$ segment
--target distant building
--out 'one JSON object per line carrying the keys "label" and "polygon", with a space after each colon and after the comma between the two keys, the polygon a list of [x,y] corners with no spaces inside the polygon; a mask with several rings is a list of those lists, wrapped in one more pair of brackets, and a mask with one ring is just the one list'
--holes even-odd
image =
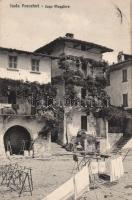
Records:
{"label": "distant building", "polygon": [[110,96],[112,106],[113,105],[118,106],[122,106],[126,108],[127,109],[132,109],[132,55],[125,54],[122,52],[121,51],[118,55],[117,60],[118,62],[110,66],[110,68],[109,73],[110,71],[109,80],[109,85],[107,88],[107,92]]}
{"label": "distant building", "polygon": [[[123,52],[119,52],[118,56],[117,57],[117,63],[114,64],[110,66],[109,71],[109,85],[106,89],[107,92],[110,97],[110,103],[115,106],[122,107],[126,110],[131,114],[132,114],[132,55],[124,54]],[[131,119],[127,119],[125,122],[125,124],[123,125],[125,128],[125,132],[131,134],[132,132],[132,121]],[[117,123],[115,122],[114,122],[115,124]]]}

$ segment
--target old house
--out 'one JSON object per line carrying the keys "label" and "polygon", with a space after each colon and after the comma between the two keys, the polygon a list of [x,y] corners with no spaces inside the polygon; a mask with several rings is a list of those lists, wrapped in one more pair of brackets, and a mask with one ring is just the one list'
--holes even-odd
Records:
{"label": "old house", "polygon": [[[105,84],[104,83],[106,79],[106,72],[107,64],[102,60],[103,53],[110,52],[112,51],[112,49],[96,44],[76,39],[75,39],[73,34],[67,33],[64,37],[60,37],[56,39],[44,46],[39,48],[34,52],[39,53],[44,53],[50,55],[59,57],[58,61],[56,60],[52,66],[52,74],[51,72],[52,80],[52,84],[55,84],[57,88],[57,100],[60,101],[60,105],[63,105],[65,109],[64,113],[64,121],[62,125],[64,128],[63,134],[62,132],[58,139],[63,143],[70,142],[73,136],[75,136],[79,130],[83,129],[89,134],[100,137],[101,146],[102,150],[106,150],[107,146],[107,120],[104,118],[98,118],[94,116],[94,112],[98,112],[103,106],[107,106],[107,96],[104,92],[103,88]],[[89,108],[89,110],[85,111],[84,107]],[[97,108],[94,110],[95,106]]]}
{"label": "old house", "polygon": [[[115,63],[110,66],[109,73],[109,85],[106,89],[110,97],[110,101],[112,105],[119,107],[123,107],[128,113],[132,114],[132,55],[124,54],[123,52],[119,52],[118,56],[117,57],[117,63]],[[131,119],[128,118],[125,122],[124,127],[124,132],[131,134],[132,132],[132,123]]]}
{"label": "old house", "polygon": [[[35,108],[34,99],[38,96],[44,96],[43,94],[45,91],[43,85],[47,84],[51,82],[51,68],[52,60],[51,56],[46,55],[42,54],[19,50],[13,49],[4,48],[0,47],[0,131],[0,154],[3,155],[3,152],[8,151],[12,154],[23,154],[25,150],[29,150],[31,147],[31,141],[35,140],[38,136],[39,132],[43,129],[44,125],[44,121],[38,118],[40,117],[35,117],[36,112]],[[40,85],[42,85],[41,92],[39,88]],[[37,146],[35,150],[37,152]]]}

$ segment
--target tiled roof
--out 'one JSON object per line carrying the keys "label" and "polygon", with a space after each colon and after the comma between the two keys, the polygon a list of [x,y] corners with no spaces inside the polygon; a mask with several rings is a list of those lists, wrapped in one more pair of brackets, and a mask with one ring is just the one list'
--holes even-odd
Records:
{"label": "tiled roof", "polygon": [[131,68],[132,66],[132,59],[128,59],[130,60],[127,60],[113,64],[109,66],[109,70],[110,72],[121,69],[125,66],[131,64]]}
{"label": "tiled roof", "polygon": [[50,56],[46,54],[34,52],[27,51],[16,49],[1,47],[0,46],[0,51],[10,52],[11,53],[16,52],[18,54],[24,54],[38,56],[44,57],[48,57],[55,58],[54,56]]}
{"label": "tiled roof", "polygon": [[60,37],[58,38],[57,38],[49,43],[35,50],[35,52],[38,52],[45,51],[45,52],[51,49],[52,49],[52,48],[56,43],[65,42],[65,41],[70,42],[82,44],[86,45],[93,48],[97,48],[101,50],[102,53],[108,52],[112,52],[113,50],[104,46],[90,42],[80,40],[72,38],[66,37]]}

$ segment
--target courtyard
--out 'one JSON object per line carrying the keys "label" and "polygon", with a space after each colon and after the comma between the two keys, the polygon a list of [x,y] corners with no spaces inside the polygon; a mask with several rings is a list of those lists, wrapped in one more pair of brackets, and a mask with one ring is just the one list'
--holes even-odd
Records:
{"label": "courtyard", "polygon": [[[0,188],[0,199],[3,200],[7,200],[12,199],[16,200],[20,199],[25,200],[40,200],[42,199],[48,194],[54,190],[66,181],[72,176],[72,172],[74,164],[73,158],[71,153],[66,151],[58,145],[54,143],[52,143],[52,151],[53,153],[51,157],[43,159],[31,158],[20,156],[12,156],[10,162],[13,163],[17,163],[20,165],[32,168],[32,172],[33,184],[34,188],[33,191],[33,195],[31,196],[29,192],[23,192],[20,198],[19,197],[17,191],[12,191],[8,188],[5,186],[1,185]],[[82,196],[82,200],[85,199],[91,199],[89,200],[98,199],[98,200],[107,199],[116,200],[120,198],[120,199],[131,200],[132,198],[132,170],[131,166],[132,160],[132,151],[130,150],[123,163],[124,165],[124,176],[117,182],[112,184],[108,183],[102,184],[98,183],[97,188],[86,193]],[[1,161],[1,165],[3,163],[3,165],[5,161]]]}

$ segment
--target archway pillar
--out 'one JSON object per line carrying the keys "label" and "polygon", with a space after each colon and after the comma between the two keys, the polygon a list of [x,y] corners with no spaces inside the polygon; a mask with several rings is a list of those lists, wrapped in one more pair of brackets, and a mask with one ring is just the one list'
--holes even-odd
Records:
{"label": "archway pillar", "polygon": [[3,135],[1,133],[0,138],[0,158],[5,158],[6,156],[4,144],[3,139]]}

